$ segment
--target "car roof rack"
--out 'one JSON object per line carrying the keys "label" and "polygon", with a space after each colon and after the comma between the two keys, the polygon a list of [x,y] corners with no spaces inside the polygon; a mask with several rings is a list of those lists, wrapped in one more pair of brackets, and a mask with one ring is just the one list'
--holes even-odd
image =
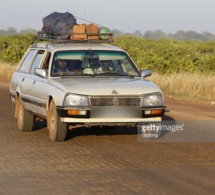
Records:
{"label": "car roof rack", "polygon": [[67,33],[48,33],[40,31],[39,31],[37,35],[37,41],[35,42],[45,41],[51,43],[109,43],[113,42],[113,33],[106,33],[98,34],[100,33],[95,34],[79,33],[65,34]]}

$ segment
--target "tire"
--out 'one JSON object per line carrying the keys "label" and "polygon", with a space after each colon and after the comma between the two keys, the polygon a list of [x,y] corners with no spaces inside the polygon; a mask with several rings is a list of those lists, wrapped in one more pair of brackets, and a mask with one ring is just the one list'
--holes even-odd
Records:
{"label": "tire", "polygon": [[49,136],[51,141],[64,141],[66,138],[67,132],[67,128],[68,128],[66,123],[62,123],[60,120],[60,118],[56,108],[55,104],[53,100],[51,100],[49,111],[48,121],[49,125],[48,124],[49,130]]}
{"label": "tire", "polygon": [[21,131],[31,131],[33,130],[34,122],[34,115],[29,111],[25,109],[21,100],[19,98],[17,101],[18,106],[17,104],[18,110],[17,121],[18,129]]}

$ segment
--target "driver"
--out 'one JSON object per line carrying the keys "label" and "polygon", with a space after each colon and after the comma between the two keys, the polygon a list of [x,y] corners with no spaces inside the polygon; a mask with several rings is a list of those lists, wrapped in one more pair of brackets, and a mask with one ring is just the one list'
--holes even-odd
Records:
{"label": "driver", "polygon": [[111,61],[107,60],[102,60],[101,62],[100,60],[101,66],[98,70],[99,71],[108,71],[113,70]]}

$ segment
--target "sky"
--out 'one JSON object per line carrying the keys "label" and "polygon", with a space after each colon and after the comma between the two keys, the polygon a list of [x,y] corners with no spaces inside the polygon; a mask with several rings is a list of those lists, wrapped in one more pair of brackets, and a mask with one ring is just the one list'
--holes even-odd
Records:
{"label": "sky", "polygon": [[[111,30],[116,29],[125,33],[134,33],[135,31],[139,31],[143,34],[148,30],[160,30],[166,33],[175,33],[180,30],[188,31],[193,30],[200,33],[207,32],[215,34],[215,0],[1,0],[0,7],[0,30],[5,29],[5,30],[9,27],[14,27],[18,31],[31,28],[39,31],[43,27],[42,19],[46,16],[53,12],[61,12],[59,13],[69,12],[78,18],[82,18],[97,24],[110,28]],[[87,23],[83,20],[77,19],[77,23]]]}

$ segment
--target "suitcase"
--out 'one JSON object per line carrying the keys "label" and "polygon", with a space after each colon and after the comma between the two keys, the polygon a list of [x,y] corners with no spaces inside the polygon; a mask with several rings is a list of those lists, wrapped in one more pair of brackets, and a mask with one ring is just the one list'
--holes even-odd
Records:
{"label": "suitcase", "polygon": [[88,41],[89,40],[99,40],[99,33],[98,35],[99,31],[98,26],[94,24],[88,24],[86,27],[86,32]]}
{"label": "suitcase", "polygon": [[70,38],[72,40],[85,40],[87,39],[86,28],[87,25],[85,24],[76,24],[78,25],[73,25],[73,32]]}

